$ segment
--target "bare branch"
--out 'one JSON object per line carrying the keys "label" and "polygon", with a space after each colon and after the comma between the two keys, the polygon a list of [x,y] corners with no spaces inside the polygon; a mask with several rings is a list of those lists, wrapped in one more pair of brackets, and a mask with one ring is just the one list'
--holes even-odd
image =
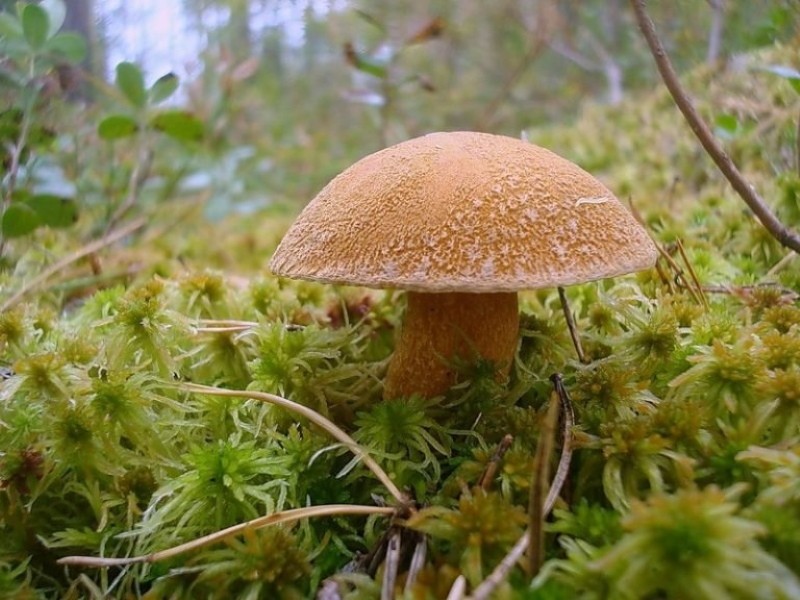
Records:
{"label": "bare branch", "polygon": [[800,254],[800,235],[790,230],[781,223],[762,198],[747,181],[728,155],[719,144],[708,126],[700,116],[683,88],[664,48],[656,32],[654,24],[647,13],[645,0],[630,0],[639,26],[649,46],[663,80],[678,107],[703,147],[736,191],[772,236],[785,246]]}
{"label": "bare branch", "polygon": [[582,348],[579,334],[572,311],[571,311],[565,291],[563,287],[558,287],[558,293],[567,324],[569,332],[579,360],[583,364],[587,364],[588,362]]}

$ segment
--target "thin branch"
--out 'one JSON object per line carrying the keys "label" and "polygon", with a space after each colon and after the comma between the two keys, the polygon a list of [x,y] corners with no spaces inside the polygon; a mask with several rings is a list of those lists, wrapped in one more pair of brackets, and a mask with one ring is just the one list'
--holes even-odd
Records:
{"label": "thin branch", "polygon": [[736,191],[771,235],[783,245],[800,254],[800,235],[790,230],[781,223],[762,198],[747,181],[728,155],[719,144],[708,126],[700,116],[682,86],[665,50],[656,32],[654,24],[647,13],[645,0],[630,0],[639,26],[649,46],[663,80],[678,107],[703,147]]}
{"label": "thin branch", "polygon": [[600,70],[600,65],[592,61],[580,53],[573,47],[563,43],[561,40],[555,40],[549,44],[550,49],[570,61],[587,71],[594,72]]}
{"label": "thin branch", "polygon": [[243,390],[224,389],[192,383],[179,383],[177,388],[185,391],[209,395],[248,398],[257,400],[280,406],[305,418],[319,426],[344,445],[355,455],[363,461],[364,465],[372,471],[398,503],[406,504],[406,497],[398,488],[391,479],[374,459],[345,432],[329,420],[310,408],[277,395],[262,392]]}
{"label": "thin branch", "polygon": [[137,202],[144,184],[149,177],[153,158],[153,151],[147,147],[144,141],[140,150],[137,163],[130,175],[128,186],[128,193],[124,202],[115,210],[106,227],[106,233],[110,230],[134,207]]}
{"label": "thin branch", "polygon": [[575,321],[567,299],[565,291],[563,287],[558,287],[557,289],[569,332],[579,360],[583,364],[589,364],[584,353]]}
{"label": "thin branch", "polygon": [[145,219],[139,218],[116,231],[112,232],[65,257],[50,266],[37,276],[26,284],[0,306],[0,312],[5,312],[14,306],[28,294],[44,282],[67,266],[129,235],[147,223]]}
{"label": "thin branch", "polygon": [[686,268],[689,272],[691,279],[704,307],[708,309],[708,301],[703,291],[703,287],[686,253],[682,240],[678,237],[676,244],[678,251],[681,256]]}
{"label": "thin branch", "polygon": [[546,9],[544,3],[539,13],[541,23],[537,23],[536,30],[530,33],[531,40],[526,52],[493,97],[488,103],[476,125],[475,129],[484,130],[490,127],[494,120],[498,111],[511,94],[521,78],[548,45],[552,34],[548,31],[550,23],[544,13]]}
{"label": "thin branch", "polygon": [[497,446],[494,452],[477,483],[477,486],[486,491],[490,489],[500,464],[504,456],[512,444],[514,439],[512,435],[506,434]]}
{"label": "thin branch", "polygon": [[83,556],[69,556],[61,558],[57,562],[63,565],[75,565],[91,567],[104,567],[125,566],[140,563],[153,563],[172,558],[178,555],[207,546],[250,529],[256,529],[276,524],[292,522],[302,519],[320,516],[343,515],[373,515],[377,514],[390,515],[395,514],[396,508],[344,504],[346,505],[325,505],[286,510],[247,521],[173,547],[165,550],[145,555],[122,558],[110,558]]}

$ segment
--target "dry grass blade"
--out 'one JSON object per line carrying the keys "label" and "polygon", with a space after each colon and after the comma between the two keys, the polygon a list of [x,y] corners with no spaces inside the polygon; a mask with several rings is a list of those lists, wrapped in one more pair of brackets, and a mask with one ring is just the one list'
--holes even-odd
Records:
{"label": "dry grass blade", "polygon": [[461,600],[465,598],[466,584],[466,580],[463,575],[459,575],[454,582],[449,592],[446,600]]}
{"label": "dry grass blade", "polygon": [[418,576],[425,564],[427,556],[427,538],[423,535],[421,535],[415,547],[407,575],[404,590],[405,594],[410,594],[413,587],[417,580]]}
{"label": "dry grass blade", "polygon": [[381,600],[392,600],[395,596],[394,591],[398,574],[400,561],[401,533],[399,529],[395,529],[391,534],[388,540],[381,591]]}
{"label": "dry grass blade", "polygon": [[405,504],[406,498],[386,473],[374,459],[345,432],[329,420],[313,410],[307,407],[277,395],[263,392],[225,389],[190,383],[180,383],[177,387],[182,390],[189,392],[220,396],[247,398],[261,401],[280,406],[307,419],[325,430],[333,437],[344,445],[355,455],[363,461],[364,465],[372,471],[398,503]]}
{"label": "dry grass blade", "polygon": [[499,467],[501,461],[513,442],[513,436],[507,433],[498,445],[484,471],[478,481],[477,485],[482,489],[488,491],[491,487],[493,481]]}
{"label": "dry grass blade", "polygon": [[114,243],[129,235],[146,224],[146,219],[139,218],[119,229],[110,233],[99,239],[86,245],[51,265],[41,273],[26,284],[0,306],[0,312],[5,312],[14,306],[28,294],[61,270],[84,257],[95,253],[104,247]]}
{"label": "dry grass blade", "polygon": [[254,321],[247,321],[232,319],[199,319],[195,322],[199,323],[199,327],[214,327],[218,326],[227,327],[231,327],[254,328],[260,324]]}
{"label": "dry grass blade", "polygon": [[248,330],[252,328],[248,326],[243,326],[231,326],[209,327],[194,327],[194,333],[236,333]]}
{"label": "dry grass blade", "polygon": [[[700,287],[695,287],[700,285],[692,268],[691,270],[692,278],[696,286],[687,281],[683,270],[671,255],[670,251],[657,244],[657,249],[661,255],[675,274],[672,280],[679,289],[686,289],[698,304],[706,305],[706,300]],[[676,244],[673,249],[680,247]],[[670,285],[670,292],[672,292],[672,286]],[[688,262],[686,258],[683,259]]]}
{"label": "dry grass blade", "polygon": [[181,554],[207,546],[242,532],[248,529],[258,529],[266,526],[292,522],[302,519],[321,516],[342,515],[368,515],[383,514],[388,516],[395,514],[395,508],[344,504],[346,505],[326,505],[293,509],[257,518],[247,522],[235,525],[208,535],[165,550],[145,555],[122,558],[109,558],[82,556],[70,556],[59,559],[58,564],[100,567],[125,566],[140,563],[153,563],[171,558]]}
{"label": "dry grass blade", "polygon": [[708,301],[704,293],[702,285],[685,251],[685,249],[681,239],[680,238],[676,240],[677,248],[687,269],[688,270],[695,287],[700,297],[702,303],[705,308],[708,308]]}
{"label": "dry grass blade", "polygon": [[575,321],[567,299],[565,291],[563,287],[557,287],[560,300],[565,317],[569,332],[579,360],[583,364],[587,364],[587,360],[582,348],[579,335]]}
{"label": "dry grass blade", "polygon": [[543,562],[544,550],[544,521],[546,517],[544,502],[550,474],[550,462],[554,448],[559,412],[559,404],[557,392],[553,391],[550,401],[540,432],[540,436],[534,458],[534,476],[530,485],[529,506],[528,576],[532,578],[539,570]]}

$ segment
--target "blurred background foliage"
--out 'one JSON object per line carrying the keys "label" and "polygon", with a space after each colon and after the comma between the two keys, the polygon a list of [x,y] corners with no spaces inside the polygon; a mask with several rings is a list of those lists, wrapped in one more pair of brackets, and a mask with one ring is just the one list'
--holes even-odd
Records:
{"label": "blurred background foliage", "polygon": [[[88,49],[77,65],[59,62],[48,75],[45,98],[60,94],[87,110],[76,111],[56,102],[41,107],[39,120],[56,132],[55,142],[76,148],[72,170],[86,203],[107,195],[120,180],[129,189],[137,163],[142,195],[164,198],[177,192],[198,193],[210,201],[206,213],[217,218],[235,209],[250,210],[269,204],[307,201],[335,174],[359,157],[384,146],[430,131],[468,129],[518,136],[523,129],[574,120],[587,104],[617,105],[633,92],[654,85],[657,77],[626,3],[621,0],[556,1],[534,0],[392,2],[289,0],[186,0],[167,9],[154,2],[146,19],[147,3],[116,3],[111,0],[68,0],[63,30],[81,33]],[[679,0],[653,3],[650,9],[673,59],[681,70],[706,62],[712,71],[736,67],[737,56],[754,48],[792,39],[799,5],[792,0],[768,2]],[[114,169],[104,169],[105,182],[87,180],[81,160],[93,161],[92,121],[108,115],[119,95],[112,86],[118,62],[136,61],[148,83],[173,71],[182,81],[173,102],[204,124],[204,130],[190,146],[152,141],[152,133],[138,132],[139,150],[113,148]],[[151,144],[172,158],[152,163]],[[4,0],[0,8],[12,13],[16,2]],[[118,208],[125,200],[110,203]]]}

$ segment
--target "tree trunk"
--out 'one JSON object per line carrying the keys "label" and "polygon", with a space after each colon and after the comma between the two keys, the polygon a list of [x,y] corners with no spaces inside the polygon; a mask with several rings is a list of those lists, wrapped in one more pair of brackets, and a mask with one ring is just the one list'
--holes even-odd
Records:
{"label": "tree trunk", "polygon": [[706,62],[712,64],[718,61],[721,49],[722,35],[725,17],[725,0],[707,0],[712,10],[711,23],[709,33],[707,51]]}
{"label": "tree trunk", "polygon": [[91,96],[91,87],[88,83],[88,78],[95,78],[102,79],[105,72],[105,59],[103,46],[95,24],[95,14],[93,0],[65,0],[66,16],[62,31],[71,31],[79,34],[86,40],[87,48],[87,53],[86,57],[79,67],[65,66],[59,70],[62,86],[69,98],[73,100],[89,100]]}

